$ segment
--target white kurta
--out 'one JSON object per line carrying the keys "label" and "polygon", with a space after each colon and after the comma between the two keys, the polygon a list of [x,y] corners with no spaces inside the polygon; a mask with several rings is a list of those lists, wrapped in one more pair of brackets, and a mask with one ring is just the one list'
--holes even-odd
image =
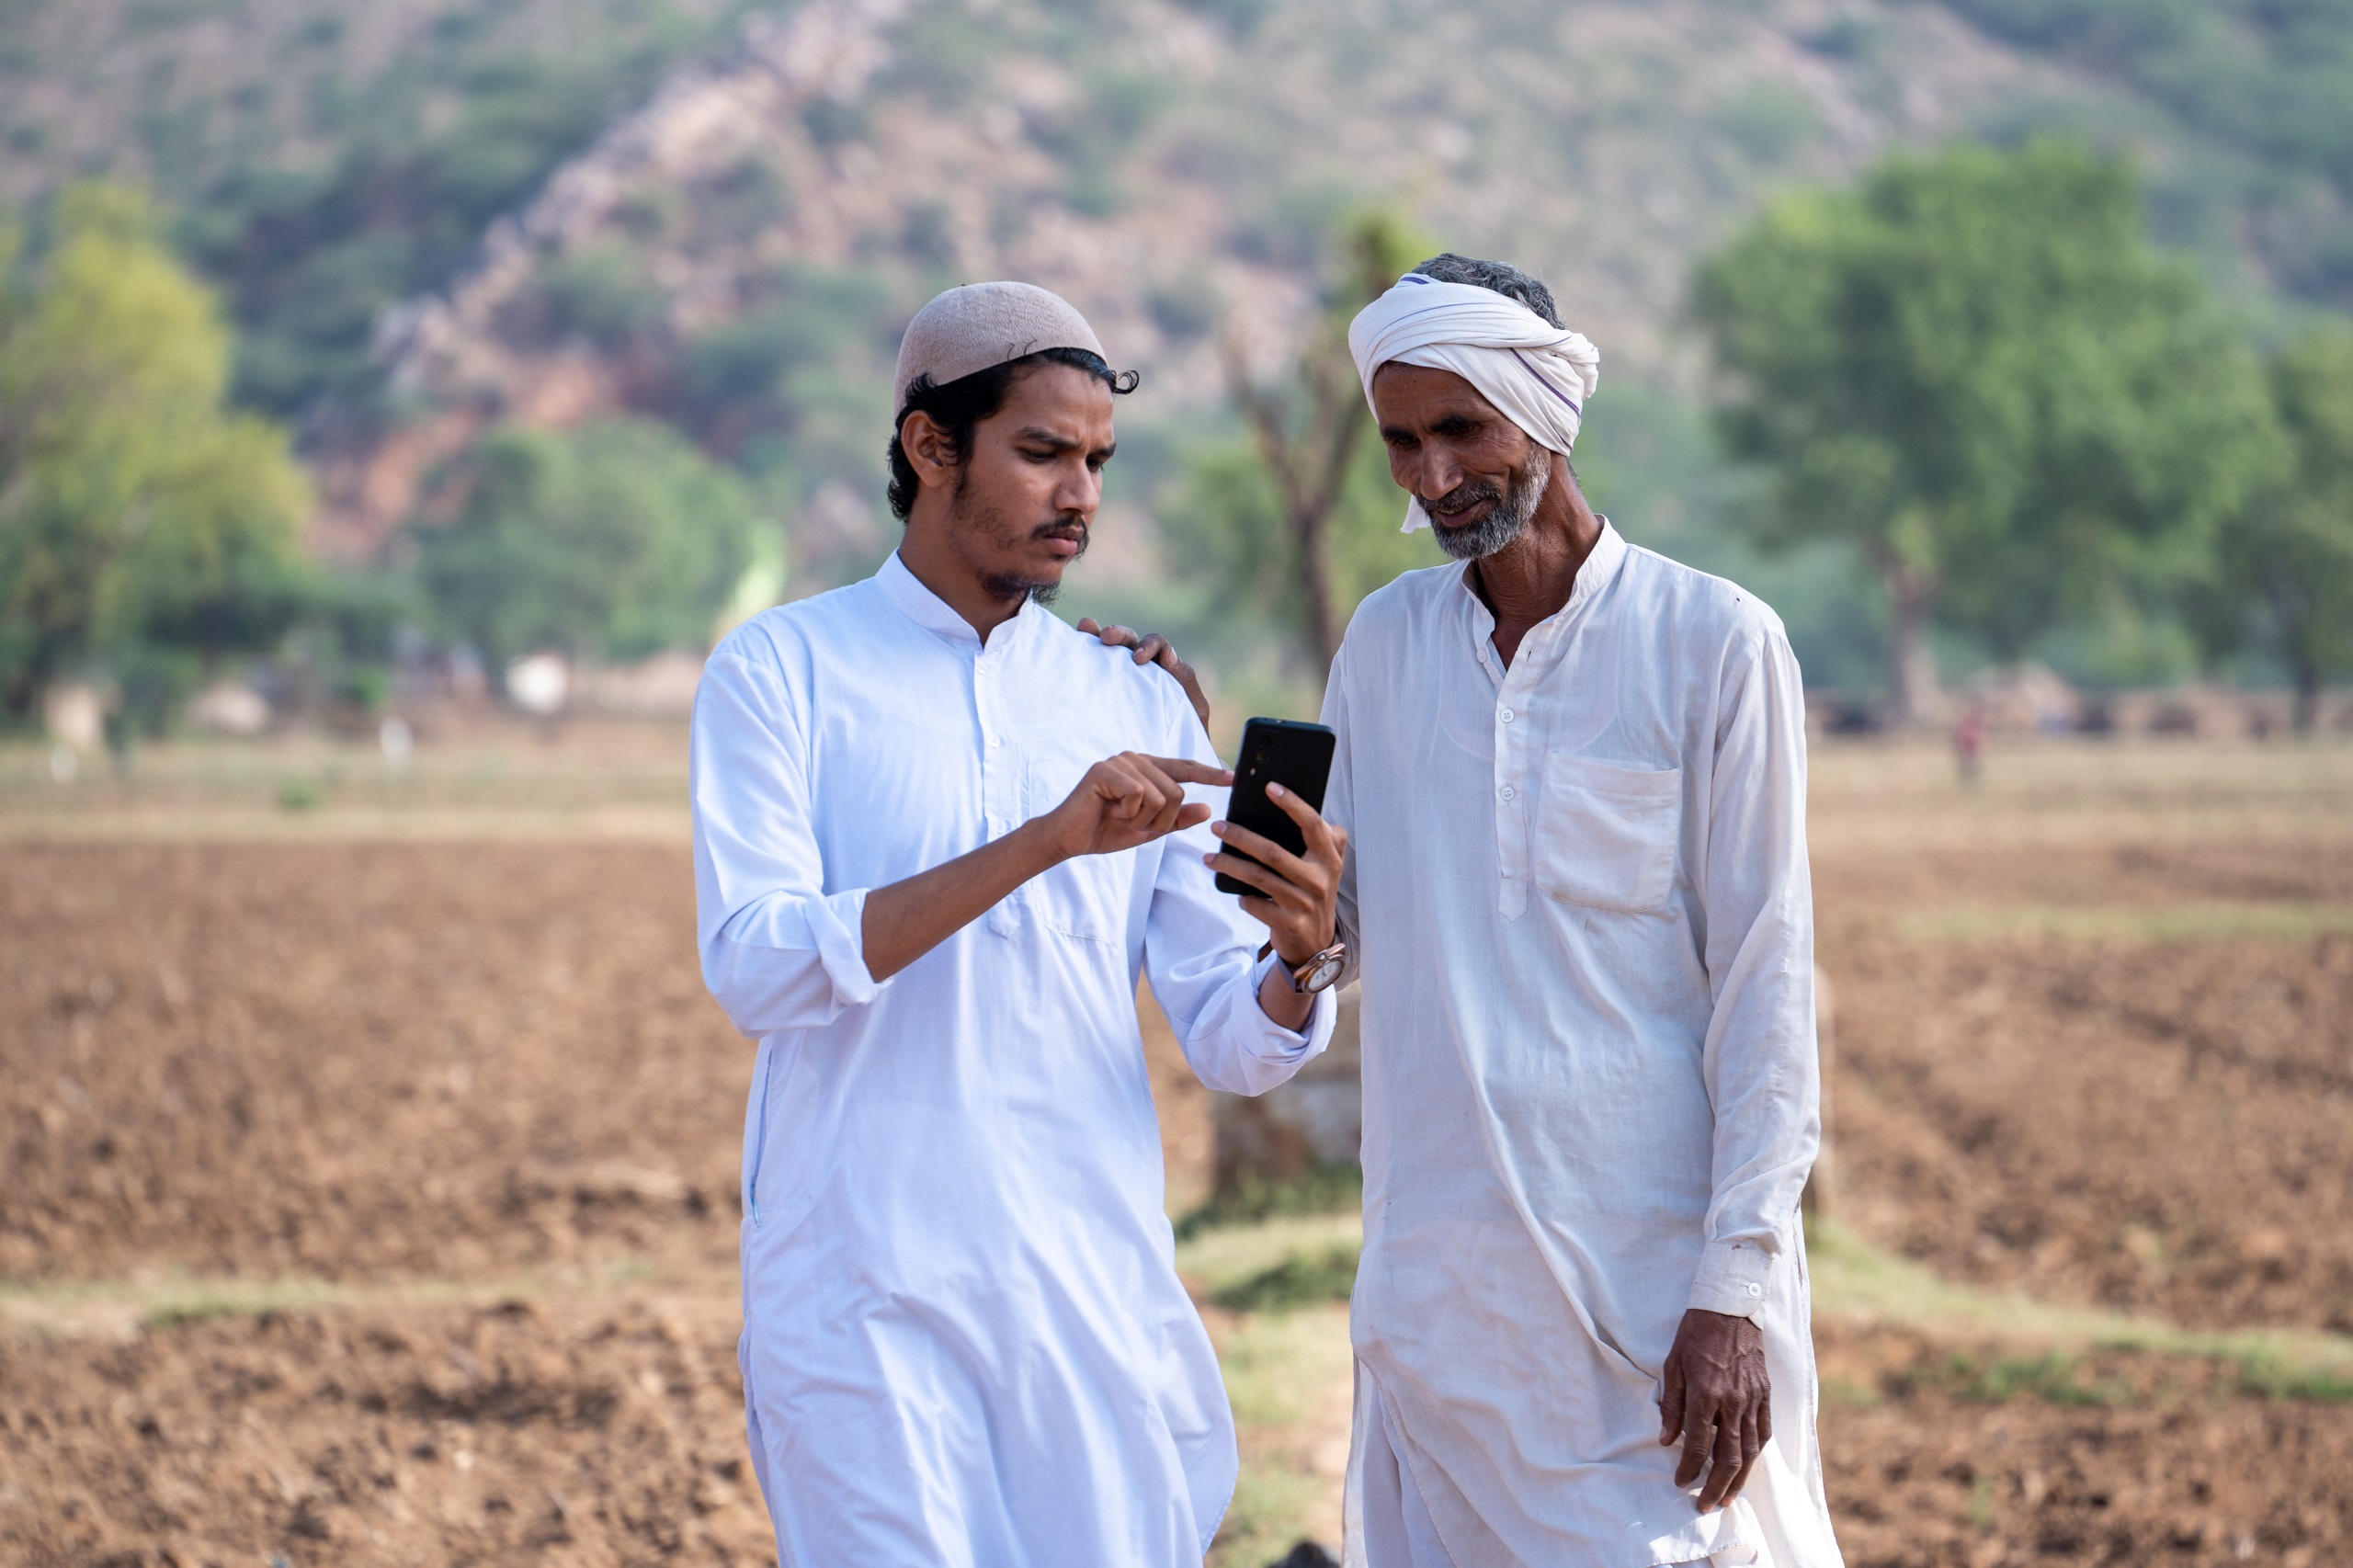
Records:
{"label": "white kurta", "polygon": [[695,708],[692,778],[700,943],[706,983],[740,1030],[760,1039],[744,1145],[744,1369],[754,1457],[787,1565],[1198,1565],[1231,1496],[1237,1463],[1232,1420],[1211,1344],[1174,1270],[1157,1127],[1133,1004],[1139,965],[1205,1083],[1253,1094],[1283,1081],[1329,1040],[1334,1006],[1321,1001],[1303,1037],[1274,1025],[1256,1000],[1262,928],[1217,892],[1200,857],[1216,844],[1201,828],[1119,855],[1080,858],[1044,873],[888,982],[872,980],[860,952],[865,893],[943,863],[1060,804],[1092,763],[1123,749],[1216,760],[1176,683],[1031,607],[981,641],[893,557],[868,582],[764,613],[729,637],[709,662]]}
{"label": "white kurta", "polygon": [[[1613,1568],[1761,1556],[1778,1568],[1836,1564],[1814,1437],[1815,1391],[1798,1199],[1819,1140],[1800,673],[1777,618],[1737,587],[1629,546],[1607,525],[1564,608],[1528,633],[1507,672],[1492,646],[1493,619],[1453,563],[1404,575],[1364,601],[1335,664],[1324,714],[1341,737],[1325,812],[1352,834],[1340,917],[1363,983],[1365,1247],[1351,1311],[1361,1393],[1349,1491],[1351,1562],[1362,1565],[1367,1461],[1395,1449],[1401,1478],[1375,1473],[1374,1501],[1404,1485],[1406,1537],[1431,1527],[1454,1564],[1562,1563]],[[1707,1517],[1672,1482],[1678,1452],[1657,1444],[1659,1374],[1684,1311],[1694,1306],[1760,1321],[1773,1384],[1774,1438],[1742,1502]]]}

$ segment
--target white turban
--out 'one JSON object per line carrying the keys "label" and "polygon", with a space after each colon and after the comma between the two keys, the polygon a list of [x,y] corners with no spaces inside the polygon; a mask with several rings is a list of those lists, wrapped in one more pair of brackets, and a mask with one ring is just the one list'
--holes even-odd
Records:
{"label": "white turban", "polygon": [[[1597,386],[1599,354],[1592,343],[1577,332],[1552,325],[1527,307],[1484,287],[1441,281],[1410,272],[1354,318],[1348,341],[1370,407],[1375,373],[1384,364],[1395,362],[1449,370],[1465,379],[1538,445],[1569,455],[1580,427],[1583,405]],[[1417,496],[1409,503],[1403,531],[1409,533],[1430,523]]]}

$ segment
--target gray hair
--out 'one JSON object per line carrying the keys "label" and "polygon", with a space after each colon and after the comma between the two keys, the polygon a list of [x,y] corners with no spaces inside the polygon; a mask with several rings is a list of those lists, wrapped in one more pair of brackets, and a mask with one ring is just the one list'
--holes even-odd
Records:
{"label": "gray hair", "polygon": [[1484,288],[1520,303],[1558,329],[1563,326],[1552,294],[1543,282],[1508,263],[1468,257],[1449,252],[1427,259],[1409,270],[1438,281]]}

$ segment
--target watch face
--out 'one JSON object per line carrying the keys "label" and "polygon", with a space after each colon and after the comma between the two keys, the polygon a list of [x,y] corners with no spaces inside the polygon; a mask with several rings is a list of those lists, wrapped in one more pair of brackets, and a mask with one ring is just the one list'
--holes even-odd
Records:
{"label": "watch face", "polygon": [[1323,959],[1309,974],[1303,985],[1305,991],[1314,993],[1327,988],[1336,981],[1344,967],[1344,957],[1336,954]]}

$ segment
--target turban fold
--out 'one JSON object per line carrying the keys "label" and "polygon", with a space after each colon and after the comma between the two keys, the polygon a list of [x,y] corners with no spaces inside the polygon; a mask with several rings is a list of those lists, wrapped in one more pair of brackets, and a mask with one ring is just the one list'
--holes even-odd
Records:
{"label": "turban fold", "polygon": [[1014,359],[1055,347],[1079,348],[1105,358],[1100,343],[1081,312],[1059,296],[1036,285],[1009,280],[960,286],[938,294],[916,313],[904,333],[894,373],[893,416],[905,409],[908,388],[918,376],[928,375],[933,385],[943,385]]}
{"label": "turban fold", "polygon": [[[1441,281],[1410,272],[1356,316],[1348,332],[1349,345],[1370,407],[1375,373],[1383,364],[1397,362],[1452,371],[1464,379],[1537,444],[1565,456],[1571,452],[1581,424],[1583,405],[1597,386],[1599,354],[1592,343],[1575,331],[1553,326],[1526,306],[1483,287]],[[1428,526],[1429,519],[1417,496],[1409,502],[1404,532]]]}

